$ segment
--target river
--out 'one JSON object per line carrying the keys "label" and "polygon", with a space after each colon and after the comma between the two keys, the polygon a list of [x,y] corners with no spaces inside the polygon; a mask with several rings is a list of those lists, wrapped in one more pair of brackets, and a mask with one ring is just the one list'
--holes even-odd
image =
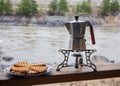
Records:
{"label": "river", "polygon": [[[69,34],[65,27],[40,27],[22,26],[0,26],[0,51],[4,53],[0,55],[3,56],[9,56],[14,58],[14,59],[11,63],[11,64],[19,61],[26,61],[34,63],[35,62],[44,62],[53,64],[56,63],[60,63],[63,59],[63,55],[57,51],[60,49],[68,49]],[[86,37],[85,37],[87,41],[86,40],[87,48],[90,49],[96,49],[97,51],[97,52],[93,54],[97,55],[101,55],[106,57],[111,60],[113,60],[117,63],[120,63],[120,27],[94,27],[96,41],[96,45],[92,45],[91,42],[90,36],[89,29],[86,29]],[[7,62],[6,63],[7,65]]]}

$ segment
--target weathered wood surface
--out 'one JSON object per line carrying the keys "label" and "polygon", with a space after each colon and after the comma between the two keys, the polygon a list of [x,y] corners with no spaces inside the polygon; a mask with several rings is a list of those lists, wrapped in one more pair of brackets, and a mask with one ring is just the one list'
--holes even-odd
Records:
{"label": "weathered wood surface", "polygon": [[26,77],[19,77],[11,76],[5,73],[0,73],[0,86],[27,86],[34,85],[45,84],[56,83],[63,82],[78,81],[88,80],[99,79],[109,78],[120,77],[120,64],[102,64],[100,65],[100,64],[95,66],[97,66],[97,72],[93,72],[91,68],[87,67],[83,67],[78,69],[73,68],[75,67],[70,67],[64,68],[59,71],[57,71],[53,69],[49,74],[40,76]]}

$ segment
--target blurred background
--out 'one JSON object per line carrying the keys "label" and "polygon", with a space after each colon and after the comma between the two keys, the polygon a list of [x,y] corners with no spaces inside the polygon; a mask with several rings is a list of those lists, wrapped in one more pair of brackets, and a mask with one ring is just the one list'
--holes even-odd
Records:
{"label": "blurred background", "polygon": [[[96,45],[91,45],[90,37],[88,28],[87,30],[86,28],[86,33],[85,38],[87,39],[86,43],[88,49],[97,49],[97,51],[91,58],[94,63],[101,64],[109,64],[120,63],[120,52],[119,54],[120,48],[120,0],[0,0],[0,70],[2,73],[4,69],[9,66],[17,62],[22,61],[27,61],[33,63],[40,62],[44,62],[52,65],[53,66],[58,65],[60,61],[61,63],[63,60],[63,55],[57,51],[60,49],[68,49],[69,35],[68,31],[64,25],[65,22],[74,20],[74,16],[79,16],[79,20],[82,21],[90,21],[93,26],[96,40]],[[60,86],[120,86],[120,78],[115,78],[117,79],[112,79],[93,81],[76,82],[55,84]],[[70,62],[68,63],[74,63],[74,58],[70,58]]]}

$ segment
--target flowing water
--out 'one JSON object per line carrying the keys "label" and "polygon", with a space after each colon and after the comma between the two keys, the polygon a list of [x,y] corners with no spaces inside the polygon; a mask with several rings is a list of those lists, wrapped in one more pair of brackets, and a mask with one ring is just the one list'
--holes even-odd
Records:
{"label": "flowing water", "polygon": [[[68,31],[67,31],[65,27],[34,27],[26,26],[28,27],[18,26],[0,26],[0,51],[4,53],[0,55],[2,56],[6,56],[13,57],[14,59],[11,63],[17,62],[19,61],[38,62],[44,62],[53,64],[54,63],[60,63],[63,59],[63,55],[57,51],[60,49],[68,49],[69,37]],[[94,27],[96,41],[96,45],[92,45],[90,36],[89,29],[86,30],[86,40],[87,48],[92,49],[97,49],[97,52],[93,54],[97,55],[101,55],[106,57],[111,60],[115,60],[116,64],[120,62],[120,28],[118,27]]]}

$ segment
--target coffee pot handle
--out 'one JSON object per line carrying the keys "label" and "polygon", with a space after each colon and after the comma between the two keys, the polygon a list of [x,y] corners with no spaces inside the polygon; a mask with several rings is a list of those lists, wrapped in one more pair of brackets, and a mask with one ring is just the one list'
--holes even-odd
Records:
{"label": "coffee pot handle", "polygon": [[97,43],[95,41],[95,39],[94,32],[92,24],[88,21],[86,21],[86,25],[90,27],[90,31],[92,43],[93,44]]}

